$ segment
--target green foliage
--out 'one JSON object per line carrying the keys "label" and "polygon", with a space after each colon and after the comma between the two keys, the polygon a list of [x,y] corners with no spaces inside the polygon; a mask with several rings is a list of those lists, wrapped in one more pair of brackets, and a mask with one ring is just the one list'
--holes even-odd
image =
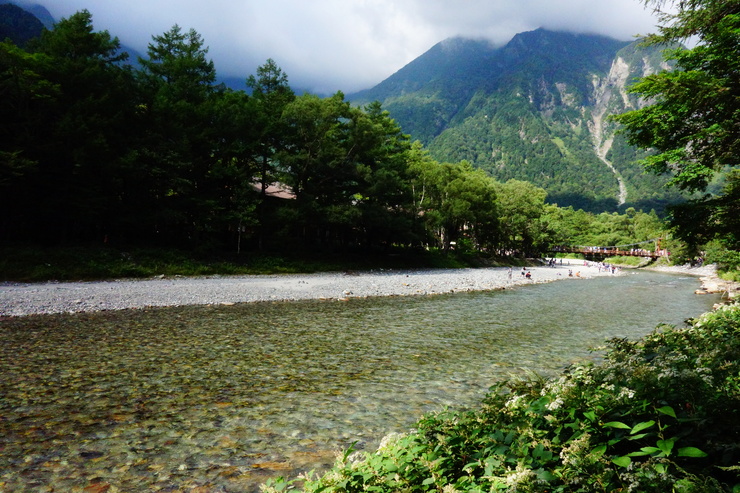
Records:
{"label": "green foliage", "polygon": [[640,257],[628,256],[616,256],[614,257],[609,257],[605,259],[606,263],[625,266],[636,267],[641,266],[645,263],[644,259]]}
{"label": "green foliage", "polygon": [[96,229],[117,210],[117,195],[122,192],[118,179],[131,134],[125,124],[133,116],[131,72],[119,65],[126,56],[118,54],[119,42],[107,33],[93,31],[90,12],[83,11],[59,22],[53,31],[44,31],[42,37],[24,51],[5,42],[0,49],[0,67],[3,98],[0,104],[4,136],[0,153],[0,203],[6,212],[8,235],[63,238]]}
{"label": "green foliage", "polygon": [[[624,214],[610,213],[595,214],[570,208],[561,208],[550,206],[541,220],[547,224],[548,230],[552,232],[551,243],[555,245],[614,246],[623,246],[627,249],[632,248],[643,248],[640,243],[662,237],[667,234],[668,228],[664,221],[659,218],[653,210],[649,213],[639,212],[632,208],[628,208]],[[652,249],[655,244],[650,244],[647,249]]]}
{"label": "green foliage", "polygon": [[414,196],[414,204],[418,215],[421,216],[434,237],[438,246],[446,250],[454,243],[463,245],[467,242],[478,250],[482,249],[501,248],[501,242],[499,218],[503,211],[499,209],[496,193],[496,183],[480,170],[474,170],[468,162],[454,164],[448,163],[440,164],[430,158],[417,143],[413,148],[414,158],[410,166]]}
{"label": "green foliage", "polygon": [[518,251],[522,254],[531,257],[542,251],[550,243],[548,234],[547,223],[542,221],[545,211],[546,191],[529,183],[511,179],[505,183],[495,185],[501,211],[500,218],[502,233],[502,248],[512,251]]}
{"label": "green foliage", "polygon": [[[302,488],[308,492],[401,491],[468,491],[567,492],[622,491],[658,492],[673,491],[712,492],[731,491],[740,482],[738,440],[740,433],[740,387],[737,382],[740,369],[740,306],[726,306],[694,321],[691,327],[684,329],[662,327],[639,341],[610,340],[605,359],[600,365],[573,366],[558,378],[548,380],[537,378],[511,380],[494,385],[479,409],[462,412],[443,412],[426,416],[417,423],[417,432],[386,437],[376,453],[352,453],[351,448],[325,475],[308,479]],[[265,489],[269,492],[291,484],[282,480]]]}
{"label": "green foliage", "polygon": [[626,181],[628,189],[627,203],[620,206],[617,201],[618,183],[614,175],[599,158],[594,148],[597,126],[603,142],[613,135],[614,124],[595,116],[603,109],[608,114],[639,106],[637,96],[621,97],[616,90],[610,90],[596,106],[599,88],[594,87],[594,76],[605,82],[613,61],[619,57],[629,67],[628,82],[641,75],[647,66],[656,71],[663,65],[660,49],[593,36],[558,33],[540,29],[516,35],[505,47],[494,47],[482,41],[454,39],[444,41],[374,88],[353,96],[353,100],[363,102],[373,98],[381,101],[404,129],[427,146],[433,158],[442,162],[467,161],[503,182],[513,179],[529,182],[548,191],[547,202],[597,212],[622,210],[630,207],[661,212],[667,204],[681,200],[681,193],[664,189],[665,178],[644,175],[635,161],[646,154],[627,144],[624,138],[616,137],[607,157]]}
{"label": "green foliage", "polygon": [[678,236],[687,243],[689,253],[696,253],[702,245],[714,239],[720,239],[728,249],[738,250],[737,221],[739,204],[737,158],[740,153],[740,129],[737,116],[740,109],[740,88],[737,83],[737,74],[740,69],[740,6],[737,1],[693,0],[684,2],[645,0],[646,5],[652,5],[659,9],[666,3],[676,7],[675,12],[662,12],[660,31],[648,37],[647,42],[652,44],[676,42],[695,35],[699,41],[693,49],[677,49],[669,51],[669,58],[675,62],[675,70],[662,72],[645,77],[631,90],[652,103],[646,107],[617,116],[616,120],[624,125],[629,143],[658,151],[641,161],[647,170],[672,176],[671,183],[679,188],[694,191],[705,191],[717,174],[727,174],[727,184],[720,194],[708,194],[671,208],[671,222]]}
{"label": "green foliage", "polygon": [[[215,85],[216,73],[203,38],[194,30],[175,27],[154,37],[138,69],[126,64],[116,38],[93,29],[91,13],[83,11],[63,20],[24,50],[11,43],[0,43],[0,126],[5,137],[0,145],[0,204],[7,212],[0,221],[3,238],[43,245],[98,244],[176,247],[200,253],[282,251],[289,246],[318,251],[390,251],[397,247],[449,251],[468,256],[477,254],[537,256],[553,244],[578,243],[612,244],[647,238],[653,219],[636,213],[626,219],[618,215],[597,218],[553,206],[544,188],[511,178],[541,158],[548,162],[548,187],[566,195],[577,188],[598,195],[611,186],[594,179],[586,186],[570,179],[589,173],[581,131],[564,122],[581,114],[566,101],[586,98],[586,86],[566,66],[557,69],[575,88],[559,95],[561,105],[555,105],[522,74],[540,70],[539,62],[563,56],[563,46],[580,47],[584,41],[543,31],[526,34],[528,51],[520,60],[528,69],[510,80],[489,80],[487,68],[449,58],[444,49],[436,55],[461,76],[449,95],[457,104],[470,103],[446,115],[463,123],[466,148],[481,158],[492,155],[503,184],[465,159],[439,163],[418,144],[414,144],[378,101],[361,108],[351,106],[341,93],[325,98],[309,94],[295,96],[284,73],[271,58],[246,80],[251,94]],[[445,47],[470,56],[493,57],[487,44],[461,42]],[[591,57],[624,45],[601,39],[579,64],[604,66]],[[534,107],[529,99],[491,91],[503,83],[533,96]],[[468,84],[463,74],[487,86],[483,92]],[[535,166],[523,176],[541,179],[542,169]],[[270,193],[277,187],[290,198],[277,198]],[[421,72],[438,70],[432,65],[417,68]],[[433,99],[441,96],[432,90],[424,96]],[[564,46],[547,42],[556,36]]]}
{"label": "green foliage", "polygon": [[24,282],[93,280],[127,278],[143,278],[157,276],[241,275],[373,270],[378,269],[440,268],[460,268],[479,267],[481,263],[478,257],[433,249],[428,251],[415,248],[395,248],[390,255],[388,251],[362,251],[343,253],[290,249],[272,252],[253,252],[237,254],[206,252],[202,254],[180,249],[144,247],[133,245],[129,248],[84,245],[59,247],[45,247],[22,245],[0,246],[0,281]]}
{"label": "green foliage", "polygon": [[264,199],[267,187],[278,179],[276,167],[275,154],[283,148],[284,123],[281,119],[282,114],[287,105],[295,100],[295,95],[289,85],[287,75],[277,65],[274,60],[268,59],[265,64],[257,68],[257,75],[250,75],[247,79],[247,85],[252,91],[252,99],[257,109],[250,122],[245,122],[239,128],[252,127],[255,152],[250,160],[258,162],[259,173],[260,195]]}
{"label": "green foliage", "polygon": [[673,51],[670,56],[676,63],[677,70],[663,72],[649,76],[633,86],[631,90],[654,103],[642,109],[620,115],[616,119],[627,127],[629,143],[645,148],[655,148],[660,152],[642,160],[647,169],[660,173],[672,172],[674,185],[691,190],[704,190],[715,172],[724,166],[737,164],[738,142],[735,114],[737,110],[737,94],[733,87],[738,66],[738,46],[740,42],[740,15],[727,15],[703,39],[704,43],[691,50],[682,49]]}
{"label": "green foliage", "polygon": [[[392,248],[396,246],[447,245],[459,236],[476,249],[497,247],[497,213],[491,179],[462,165],[448,165],[457,178],[448,183],[437,182],[444,195],[423,219],[413,201],[416,153],[396,122],[376,103],[353,109],[340,93],[325,99],[308,93],[297,98],[288,85],[287,75],[270,59],[246,80],[252,94],[227,90],[214,84],[216,73],[200,34],[176,26],[154,38],[138,71],[125,64],[116,38],[93,29],[91,15],[85,10],[61,21],[27,52],[8,42],[0,45],[3,129],[8,133],[0,149],[0,202],[9,211],[1,225],[4,236],[18,240],[61,245],[79,242],[178,246],[196,251],[253,250],[300,243],[306,248]],[[267,189],[276,185],[292,193],[294,200],[270,198]],[[440,237],[425,219],[441,217],[447,231]],[[464,228],[470,228],[470,238],[462,238]]]}
{"label": "green foliage", "polygon": [[715,240],[708,243],[705,247],[705,261],[708,263],[716,263],[720,277],[728,281],[732,281],[736,282],[740,281],[740,251],[728,249],[724,243]]}

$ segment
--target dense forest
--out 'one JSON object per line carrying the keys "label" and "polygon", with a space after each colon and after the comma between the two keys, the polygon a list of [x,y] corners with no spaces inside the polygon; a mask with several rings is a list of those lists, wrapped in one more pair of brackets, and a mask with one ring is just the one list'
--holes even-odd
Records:
{"label": "dense forest", "polygon": [[[199,33],[176,26],[152,39],[146,56],[131,64],[114,36],[94,29],[91,14],[85,10],[59,22],[21,47],[8,39],[0,45],[0,81],[3,142],[0,148],[0,205],[5,212],[0,221],[3,242],[49,245],[92,244],[172,246],[195,251],[279,250],[286,248],[360,249],[386,251],[393,246],[475,250],[498,254],[537,255],[554,243],[595,241],[616,244],[650,239],[660,234],[662,225],[656,216],[633,211],[622,216],[631,225],[636,217],[649,217],[652,227],[635,237],[633,227],[598,238],[582,239],[583,224],[593,222],[580,217],[580,225],[562,219],[578,212],[548,205],[545,190],[518,180],[499,182],[467,162],[439,163],[418,143],[412,142],[378,102],[355,108],[339,92],[329,97],[294,93],[284,72],[270,59],[245,80],[245,90],[232,90],[216,82],[216,71]],[[613,219],[606,213],[601,216],[606,230]]]}
{"label": "dense forest", "polygon": [[485,40],[454,38],[444,40],[373,88],[348,96],[353,102],[380,101],[402,128],[425,145],[434,159],[441,161],[468,161],[500,181],[515,179],[529,182],[547,191],[547,202],[595,212],[623,212],[630,208],[647,211],[654,209],[660,214],[670,205],[686,199],[677,190],[666,187],[666,177],[644,174],[638,161],[646,155],[614,133],[618,127],[607,116],[638,108],[645,102],[628,92],[629,87],[643,75],[659,72],[671,65],[661,56],[665,46],[644,46],[638,41],[621,41],[594,34],[579,34],[538,29],[517,34],[504,46],[496,46]]}
{"label": "dense forest", "polygon": [[[496,256],[537,256],[563,244],[603,246],[629,245],[672,234],[674,239],[664,244],[682,261],[709,251],[729,266],[737,265],[736,182],[731,152],[723,154],[720,165],[685,168],[696,176],[674,178],[683,190],[716,192],[671,208],[668,225],[657,214],[624,205],[621,213],[592,213],[576,207],[559,207],[546,189],[505,174],[500,181],[467,160],[440,162],[417,141],[413,142],[378,101],[359,107],[350,103],[341,92],[328,97],[294,93],[283,70],[269,59],[244,81],[244,90],[233,90],[217,82],[216,69],[198,32],[177,27],[153,37],[146,54],[133,63],[115,38],[106,31],[95,31],[90,13],[82,10],[48,29],[37,23],[38,36],[0,42],[0,109],[3,140],[0,144],[0,242],[4,245],[68,246],[90,245],[174,247],[193,252],[376,251],[432,249],[480,252]],[[555,164],[576,161],[585,174],[587,160],[578,158],[576,136],[571,143],[537,126],[538,120],[521,120],[512,108],[512,125],[504,126],[511,103],[501,99],[502,108],[495,109],[498,132],[476,135],[479,115],[464,120],[471,147],[493,135],[502,142],[543,134],[562,151],[553,154],[549,180],[567,183],[570,176]],[[658,106],[649,106],[618,117],[628,131],[615,137],[608,156],[636,153],[633,146],[661,150],[640,128]],[[665,174],[674,168],[659,161],[664,155],[641,151],[648,168]],[[672,77],[682,71],[666,71],[644,79]],[[703,63],[678,57],[677,66]],[[554,148],[544,145],[539,152],[546,156]],[[645,83],[636,85],[633,92],[646,91]],[[663,200],[655,182],[655,201]],[[636,171],[622,168],[623,177]],[[16,25],[28,23],[21,15]],[[656,98],[648,89],[645,99]]]}

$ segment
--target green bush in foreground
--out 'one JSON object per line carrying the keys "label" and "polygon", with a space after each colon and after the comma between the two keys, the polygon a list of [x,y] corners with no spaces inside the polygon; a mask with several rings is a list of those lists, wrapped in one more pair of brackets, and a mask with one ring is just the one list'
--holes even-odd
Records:
{"label": "green bush in foreground", "polygon": [[[664,326],[635,343],[621,338],[609,341],[604,363],[572,367],[558,378],[549,380],[535,378],[501,383],[494,387],[479,409],[463,412],[444,412],[423,417],[414,433],[387,436],[376,453],[347,453],[338,460],[334,468],[320,478],[305,478],[304,489],[310,492],[398,491],[489,492],[582,492],[605,491],[656,492],[740,492],[740,305],[726,306],[695,319],[691,328],[680,329]],[[291,490],[297,483],[281,480],[269,482],[264,489],[269,492]]]}

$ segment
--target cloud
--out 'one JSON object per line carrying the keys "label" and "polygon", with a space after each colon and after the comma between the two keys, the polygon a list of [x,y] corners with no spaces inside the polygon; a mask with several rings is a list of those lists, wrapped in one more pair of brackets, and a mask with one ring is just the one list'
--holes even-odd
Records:
{"label": "cloud", "polygon": [[585,33],[597,33],[626,40],[636,34],[654,31],[655,19],[639,0],[394,0],[211,0],[129,0],[123,3],[104,0],[40,0],[57,19],[85,8],[92,13],[95,29],[106,29],[124,43],[144,53],[153,35],[159,35],[177,24],[184,29],[193,28],[201,34],[220,75],[245,78],[268,58],[274,59],[296,87],[327,93],[339,90],[350,92],[375,85],[447,37],[460,36],[489,39],[496,44],[504,44],[516,33],[541,27]]}

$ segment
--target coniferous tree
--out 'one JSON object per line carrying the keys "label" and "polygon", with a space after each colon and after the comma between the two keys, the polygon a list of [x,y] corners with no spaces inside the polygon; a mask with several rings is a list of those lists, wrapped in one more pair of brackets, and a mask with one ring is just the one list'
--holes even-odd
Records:
{"label": "coniferous tree", "polygon": [[23,224],[15,224],[26,231],[20,234],[55,242],[79,239],[102,239],[116,229],[120,204],[119,169],[130,138],[128,122],[133,112],[130,94],[132,83],[130,69],[120,64],[127,56],[119,53],[119,42],[105,31],[94,32],[91,13],[82,11],[58,22],[53,30],[44,31],[40,39],[30,45],[28,54],[4,43],[6,83],[11,91],[2,108],[15,124],[9,131],[9,147],[3,150],[7,169],[34,170],[15,184],[13,194],[18,201],[11,204]]}
{"label": "coniferous tree", "polygon": [[221,207],[214,198],[210,178],[215,137],[210,123],[214,117],[216,99],[218,91],[215,85],[216,73],[213,62],[207,58],[207,50],[200,35],[193,28],[186,32],[176,25],[168,31],[154,38],[148,49],[148,58],[140,60],[143,69],[140,76],[144,99],[140,107],[148,128],[147,139],[141,152],[141,158],[151,174],[150,205],[154,212],[152,228],[155,233],[162,235],[164,241],[199,241],[201,234],[207,231]]}
{"label": "coniferous tree", "polygon": [[265,63],[257,68],[257,73],[248,77],[246,83],[251,92],[251,96],[256,110],[252,124],[256,146],[254,150],[253,160],[257,169],[256,181],[259,185],[260,199],[258,206],[258,245],[261,250],[267,230],[283,227],[270,219],[272,211],[268,209],[267,198],[268,187],[279,180],[278,175],[278,163],[275,156],[284,148],[285,129],[283,124],[282,115],[285,107],[295,99],[295,95],[289,84],[288,77],[273,59],[268,59]]}

